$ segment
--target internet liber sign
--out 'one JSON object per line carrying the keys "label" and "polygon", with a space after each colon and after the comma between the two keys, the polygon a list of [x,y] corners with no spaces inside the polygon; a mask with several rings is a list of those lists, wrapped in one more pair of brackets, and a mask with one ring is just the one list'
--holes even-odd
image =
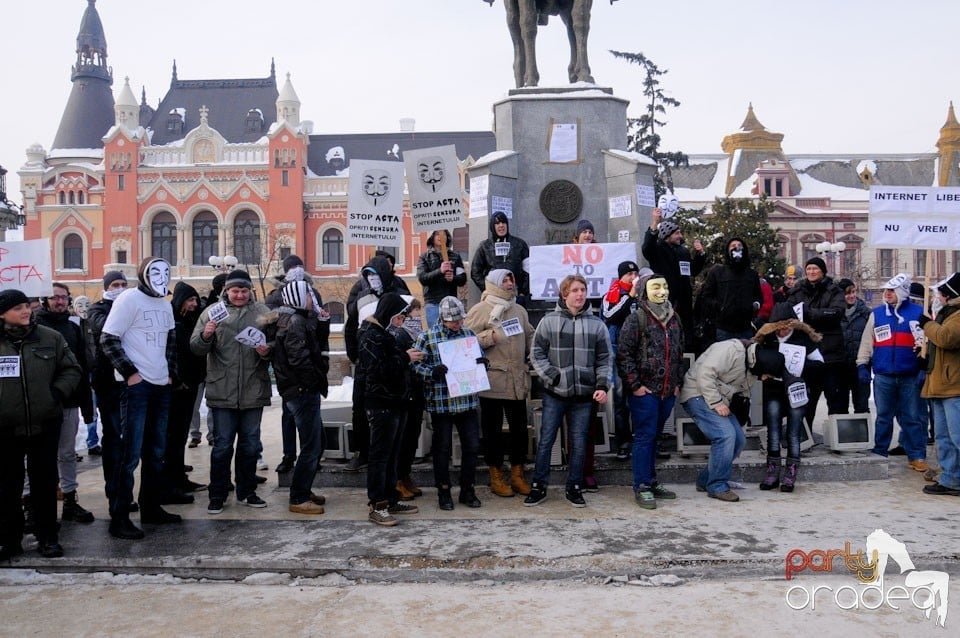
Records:
{"label": "internet liber sign", "polygon": [[869,203],[871,244],[879,248],[914,248],[955,250],[960,243],[960,187],[893,187],[875,186],[870,189]]}

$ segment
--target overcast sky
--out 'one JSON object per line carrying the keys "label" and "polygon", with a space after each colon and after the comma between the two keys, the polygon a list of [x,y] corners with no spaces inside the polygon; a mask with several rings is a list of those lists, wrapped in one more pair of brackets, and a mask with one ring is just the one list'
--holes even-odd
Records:
{"label": "overcast sky", "polygon": [[[960,100],[960,84],[954,69],[960,57],[960,3],[955,0],[805,0],[796,2],[689,0],[594,0],[589,47],[595,80],[632,102],[627,114],[637,116],[643,100],[640,68],[612,58],[608,49],[644,53],[669,73],[662,78],[664,89],[683,104],[667,114],[668,124],[662,131],[664,149],[718,154],[722,137],[737,130],[751,101],[762,124],[783,135],[786,153],[916,153],[933,151],[951,99]],[[169,88],[172,60],[176,59],[180,79],[267,77],[272,56],[281,82],[288,71],[302,102],[301,118],[315,121],[314,133],[397,131],[401,117],[415,117],[417,130],[489,130],[492,119],[491,105],[513,87],[512,50],[501,0],[490,6],[482,0],[164,0],[160,2],[101,0],[96,4],[104,25],[116,96],[126,75],[138,97],[143,86],[153,107]],[[75,58],[75,39],[87,0],[7,0],[2,11],[4,27],[0,43],[6,87],[0,107],[0,164],[12,170],[7,188],[19,203],[19,180],[14,173],[25,161],[24,148],[36,141],[49,150],[70,90],[70,68]],[[539,32],[538,51],[542,86],[565,84],[568,47],[562,22],[555,18]]]}

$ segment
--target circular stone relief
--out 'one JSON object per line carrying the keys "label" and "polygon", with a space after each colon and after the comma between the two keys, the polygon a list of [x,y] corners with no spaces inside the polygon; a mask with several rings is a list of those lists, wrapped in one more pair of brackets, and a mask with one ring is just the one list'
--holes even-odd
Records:
{"label": "circular stone relief", "polygon": [[167,194],[165,190],[159,190],[156,195],[156,199],[159,201],[165,201],[167,198]]}
{"label": "circular stone relief", "polygon": [[560,224],[567,223],[574,220],[580,215],[583,205],[583,197],[582,192],[577,185],[568,180],[556,180],[549,183],[542,189],[539,200],[540,209],[544,216],[552,222]]}
{"label": "circular stone relief", "polygon": [[250,196],[250,190],[246,188],[242,188],[239,194],[241,198],[244,199],[248,199]]}
{"label": "circular stone relief", "polygon": [[209,195],[207,190],[205,189],[200,189],[197,194],[199,199],[203,200],[207,199]]}

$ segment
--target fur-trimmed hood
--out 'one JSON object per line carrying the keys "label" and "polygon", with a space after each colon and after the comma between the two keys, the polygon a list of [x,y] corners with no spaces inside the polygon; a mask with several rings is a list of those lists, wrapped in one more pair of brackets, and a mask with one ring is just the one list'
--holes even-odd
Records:
{"label": "fur-trimmed hood", "polygon": [[794,318],[790,318],[779,321],[771,322],[762,325],[751,340],[757,343],[763,342],[765,338],[782,328],[788,328],[806,333],[814,343],[818,343],[822,340],[823,336],[811,326]]}

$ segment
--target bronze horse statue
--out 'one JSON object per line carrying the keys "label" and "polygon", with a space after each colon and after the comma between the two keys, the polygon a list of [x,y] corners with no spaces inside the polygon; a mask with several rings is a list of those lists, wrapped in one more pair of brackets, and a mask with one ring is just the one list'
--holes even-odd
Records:
{"label": "bronze horse statue", "polygon": [[[514,47],[514,60],[513,69],[517,88],[538,86],[539,76],[537,67],[535,43],[538,25],[546,25],[550,16],[559,16],[566,27],[570,46],[570,62],[568,66],[568,76],[571,83],[580,82],[594,83],[588,60],[587,41],[592,0],[504,0],[508,27]],[[494,0],[484,0],[492,6]]]}

